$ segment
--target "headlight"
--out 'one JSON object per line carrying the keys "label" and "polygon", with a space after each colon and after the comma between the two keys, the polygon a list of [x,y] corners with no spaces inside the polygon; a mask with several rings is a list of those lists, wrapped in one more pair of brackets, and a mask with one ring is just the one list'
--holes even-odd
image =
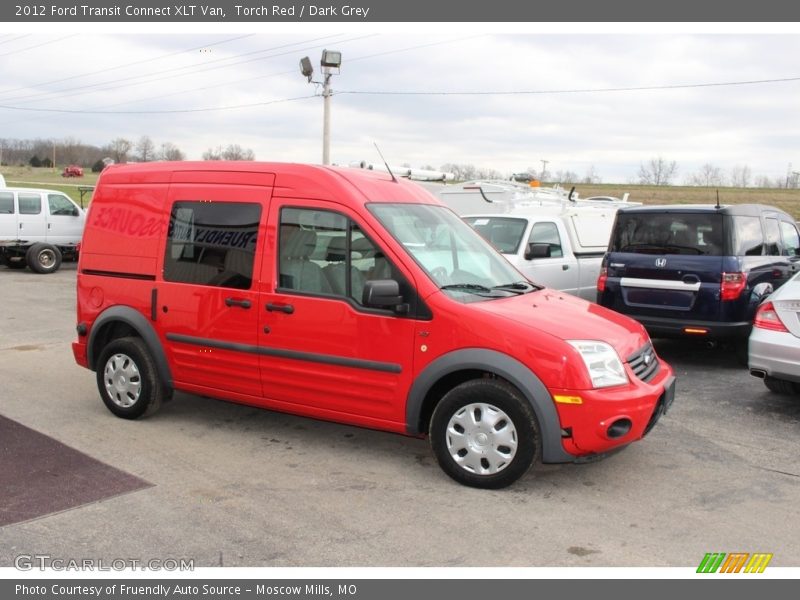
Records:
{"label": "headlight", "polygon": [[588,340],[570,340],[569,342],[580,354],[589,373],[594,388],[600,388],[627,384],[629,380],[617,352],[609,345],[603,342]]}

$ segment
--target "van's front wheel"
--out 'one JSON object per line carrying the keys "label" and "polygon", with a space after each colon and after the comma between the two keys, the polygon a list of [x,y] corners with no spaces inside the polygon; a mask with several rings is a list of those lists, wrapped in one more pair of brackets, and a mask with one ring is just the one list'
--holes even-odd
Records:
{"label": "van's front wheel", "polygon": [[527,472],[537,458],[539,442],[539,428],[531,406],[510,384],[492,379],[479,379],[466,382],[454,388],[444,396],[434,411],[429,431],[432,448],[442,469],[457,482],[474,487],[496,489],[510,485]]}
{"label": "van's front wheel", "polygon": [[118,417],[132,419],[151,414],[157,410],[165,399],[166,391],[160,379],[154,362],[143,341],[137,337],[127,337],[114,340],[107,345],[101,354],[97,366],[97,381],[99,392],[107,408]]}

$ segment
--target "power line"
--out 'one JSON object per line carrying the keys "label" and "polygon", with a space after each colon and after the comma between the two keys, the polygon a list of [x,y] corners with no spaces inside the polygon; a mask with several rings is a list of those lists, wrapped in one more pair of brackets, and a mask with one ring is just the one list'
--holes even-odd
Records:
{"label": "power line", "polygon": [[16,36],[4,41],[0,41],[0,45],[13,42],[30,36],[32,34],[25,34],[23,35]]}
{"label": "power line", "polygon": [[[264,57],[253,58],[237,62],[228,62],[242,57],[269,52],[305,43],[321,41],[342,35],[338,34],[331,36],[325,36],[259,50],[180,67],[175,67],[142,75],[131,76],[85,85],[31,95],[8,98],[4,100],[14,102],[24,100],[38,101],[35,99],[45,96],[67,92],[77,92],[73,94],[61,95],[50,100],[57,100],[86,93],[82,90],[101,88],[113,84],[141,79],[155,75],[161,75],[178,71],[187,70],[186,73],[164,77],[147,79],[135,84],[136,85],[202,73],[209,71],[220,69],[283,55],[298,51],[296,49]],[[215,66],[207,66],[222,62],[229,63]],[[308,49],[303,47],[300,51]],[[117,88],[105,88],[113,90]]]}
{"label": "power line", "polygon": [[8,52],[4,54],[0,54],[0,57],[10,56],[16,54],[47,45],[53,44],[74,37],[79,34],[71,34],[58,39],[49,41],[19,49],[14,51]]}
{"label": "power line", "polygon": [[368,95],[428,96],[487,96],[510,95],[544,95],[594,93],[661,90],[753,85],[793,82],[800,81],[800,77],[724,82],[698,83],[692,84],[670,84],[651,86],[614,87],[606,88],[585,88],[548,90],[464,91],[398,91],[358,90],[342,90],[335,93],[339,94]]}
{"label": "power line", "polygon": [[48,85],[99,74],[107,72],[160,60],[173,56],[198,50],[216,46],[253,36],[254,33],[230,38],[216,42],[165,54],[150,58],[105,68],[95,71],[87,72],[49,81],[22,87],[5,90],[0,90],[0,94],[8,94],[17,91]]}
{"label": "power line", "polygon": [[138,114],[142,115],[151,114],[167,114],[211,112],[229,110],[248,108],[308,99],[317,97],[317,95],[310,95],[253,103],[220,107],[211,107],[191,109],[145,110],[108,111],[94,110],[66,109],[57,109],[26,107],[21,107],[0,105],[0,109],[48,113],[77,114],[96,114],[105,115],[128,114]]}

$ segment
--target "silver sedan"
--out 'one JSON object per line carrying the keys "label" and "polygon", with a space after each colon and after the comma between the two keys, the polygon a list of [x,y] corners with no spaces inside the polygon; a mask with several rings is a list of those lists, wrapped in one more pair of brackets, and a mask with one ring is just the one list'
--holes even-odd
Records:
{"label": "silver sedan", "polygon": [[800,272],[771,295],[758,307],[749,341],[749,352],[748,361],[751,374],[762,379],[769,390],[782,394],[800,394]]}

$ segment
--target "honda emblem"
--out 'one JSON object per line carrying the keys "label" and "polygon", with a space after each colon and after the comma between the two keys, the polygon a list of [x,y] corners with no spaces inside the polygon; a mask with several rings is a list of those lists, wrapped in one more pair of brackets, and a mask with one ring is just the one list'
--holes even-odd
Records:
{"label": "honda emblem", "polygon": [[666,258],[657,258],[655,261],[655,266],[661,268],[665,266],[666,266]]}

